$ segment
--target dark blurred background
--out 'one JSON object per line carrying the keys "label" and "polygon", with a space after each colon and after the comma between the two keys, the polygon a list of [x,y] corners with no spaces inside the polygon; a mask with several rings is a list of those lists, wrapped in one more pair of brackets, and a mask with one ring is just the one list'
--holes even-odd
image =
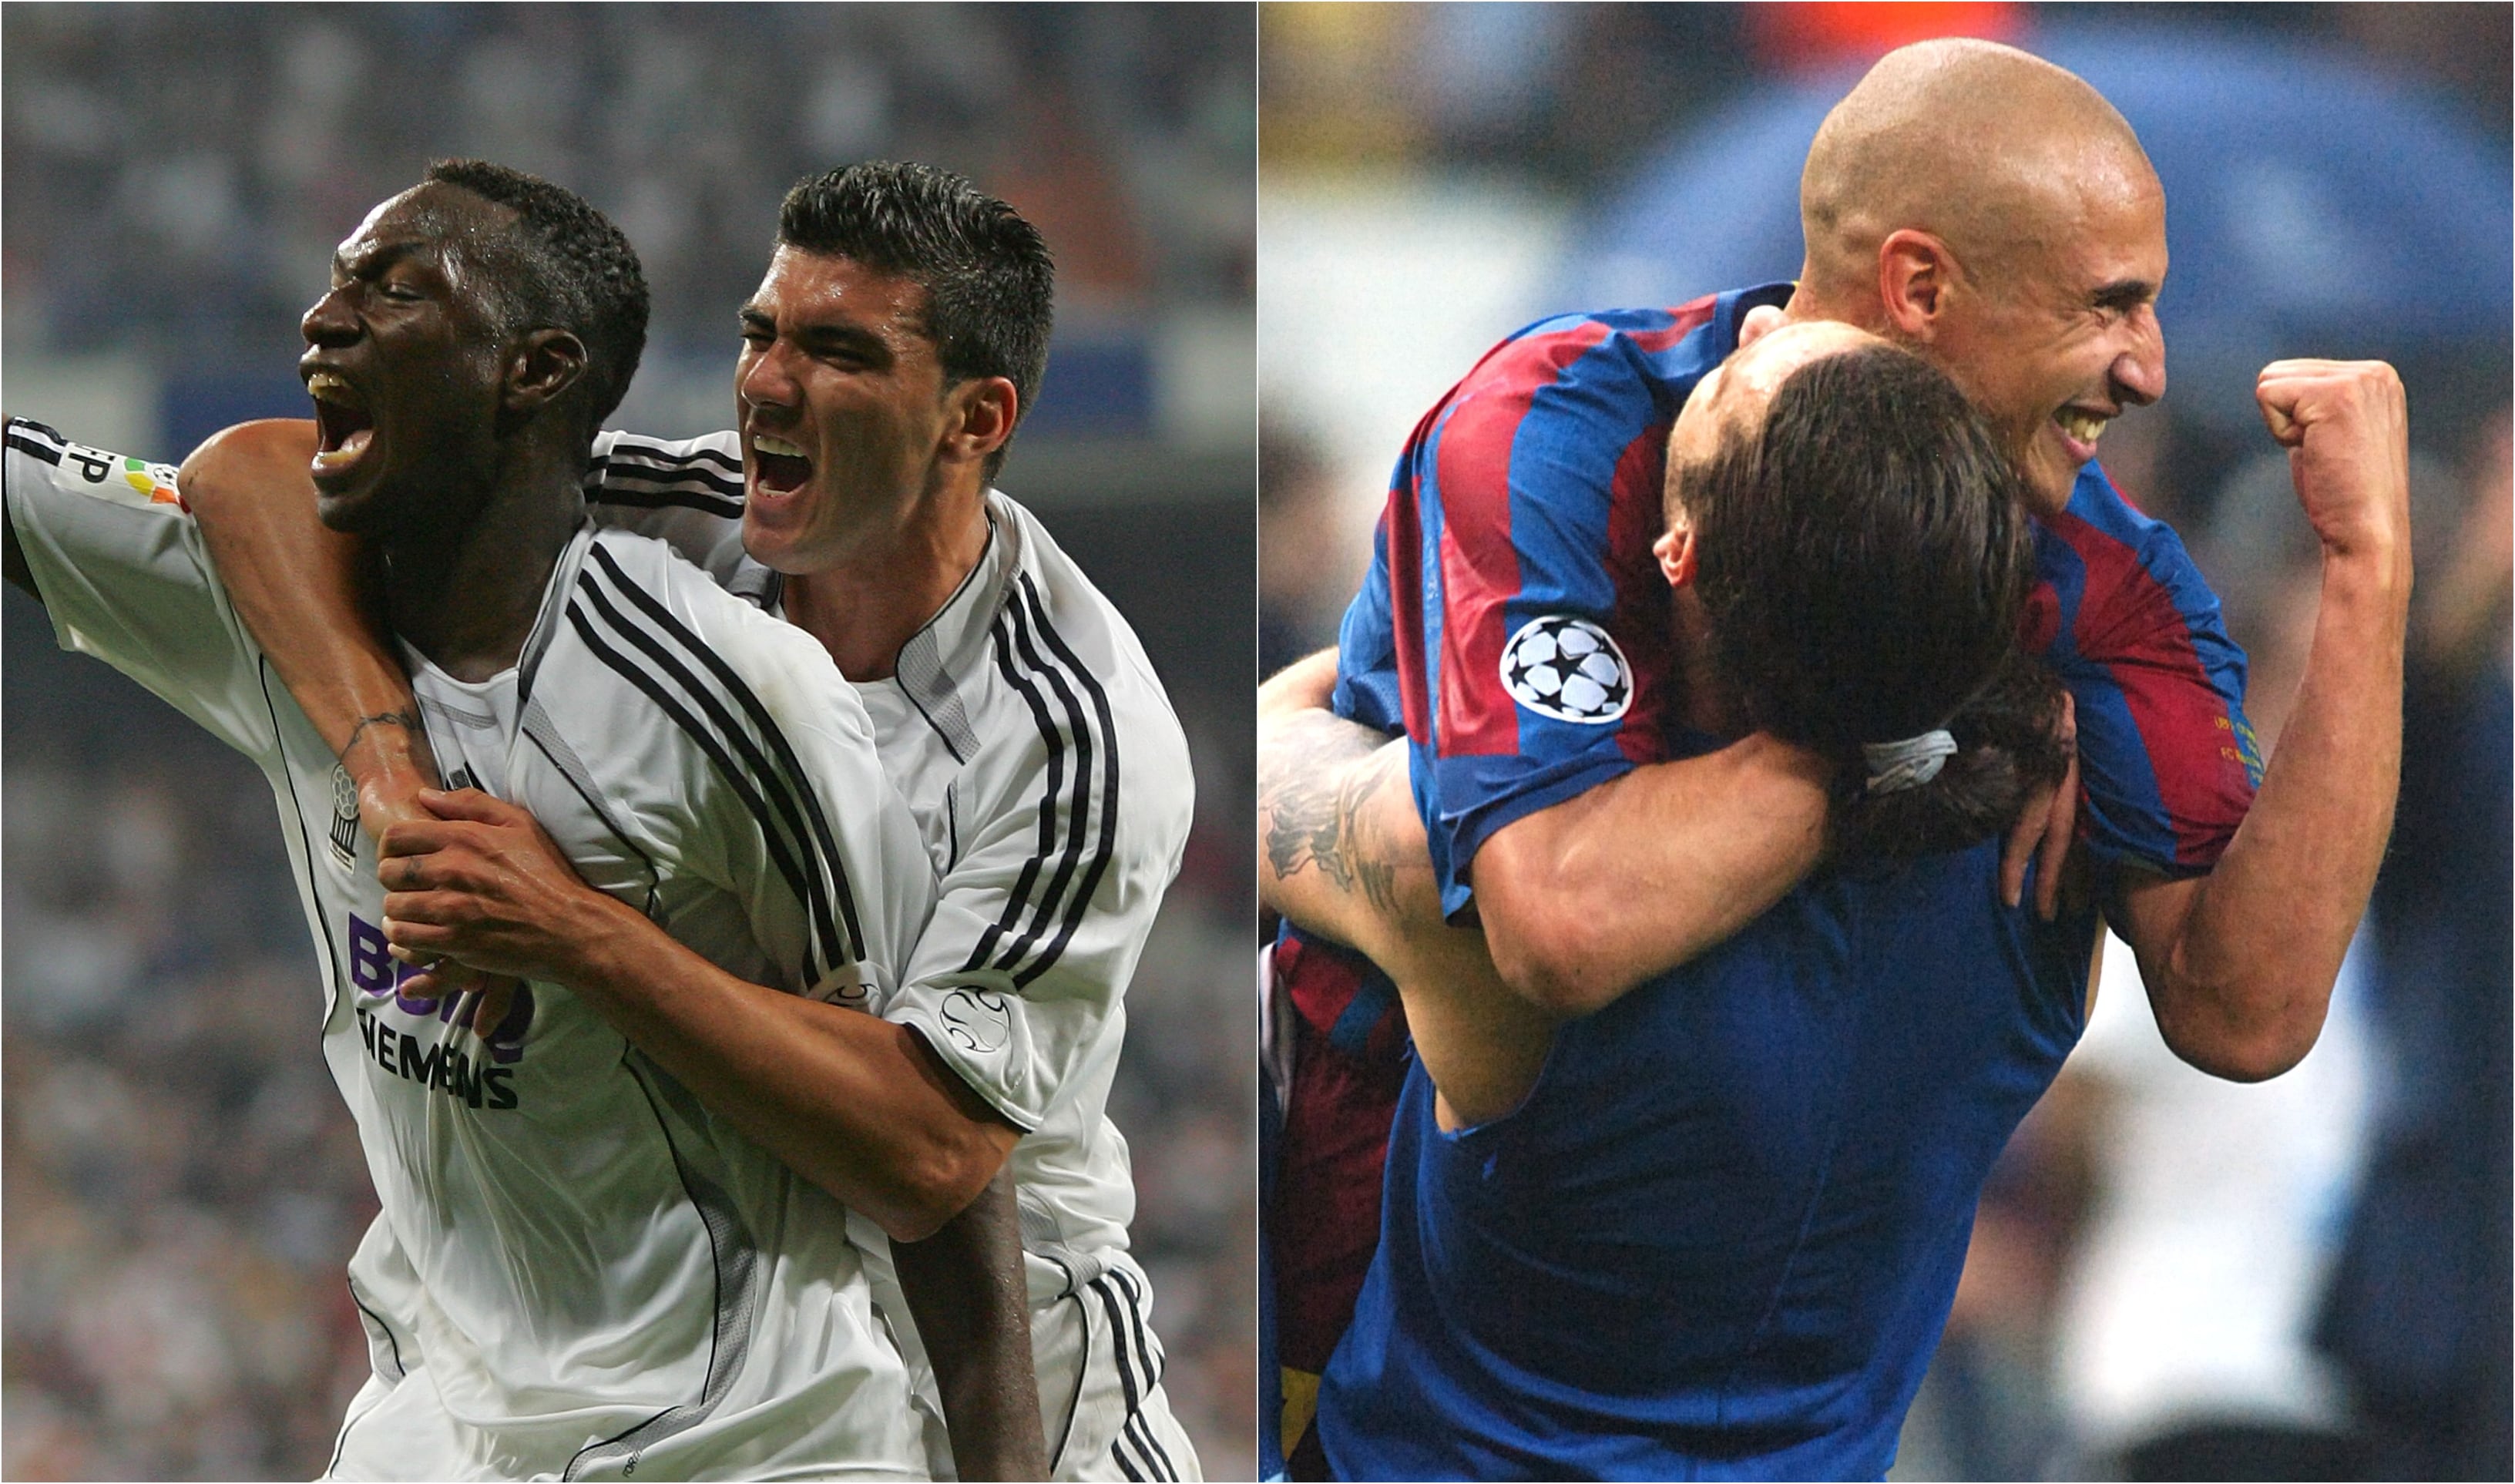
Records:
{"label": "dark blurred background", "polygon": [[2509,662],[2510,8],[2499,5],[1261,5],[1261,665],[1268,670],[1328,642],[1362,571],[1393,461],[1415,420],[1498,339],[1546,313],[1657,304],[1796,274],[1798,168],[1820,118],[1878,54],[1928,35],[1978,35],[2025,47],[2087,77],[2137,129],[2165,183],[2172,268],[2160,305],[2171,385],[2163,403],[2118,420],[2102,459],[2128,496],[2186,534],[2253,662],[2248,712],[2273,749],[2311,638],[2319,554],[2250,396],[2259,367],[2288,355],[2392,358],[2410,389],[2417,574],[2402,799],[2392,851],[2320,1046],[2297,1071],[2254,1088],[2212,1082],[2165,1052],[2119,943],[2086,1039],[1990,1182],[1946,1342],[1907,1426],[1895,1478],[2508,1478],[2510,1068]]}
{"label": "dark blurred background", "polygon": [[[767,262],[778,196],[797,177],[860,158],[916,158],[961,170],[1038,224],[1059,262],[1058,328],[1046,384],[1000,482],[1038,513],[1141,635],[1191,739],[1200,805],[1187,859],[1128,997],[1132,1028],[1111,1112],[1132,1142],[1139,1199],[1134,1247],[1154,1279],[1172,1400],[1216,1478],[1251,1472],[1252,1041],[1248,1012],[1254,412],[1254,16],[1247,6],[7,6],[0,9],[6,405],[85,442],[170,461],[229,421],[303,413],[296,320],[324,285],[330,249],[375,202],[414,182],[433,156],[474,154],[553,177],[613,215],[640,250],[655,296],[650,350],[615,426],[682,436],[728,425],[735,309]],[[311,1477],[367,1365],[341,1270],[374,1202],[350,1123],[317,1058],[317,974],[260,775],[104,667],[56,651],[44,614],[13,591],[5,604],[5,1290],[0,1472],[14,1478]]]}

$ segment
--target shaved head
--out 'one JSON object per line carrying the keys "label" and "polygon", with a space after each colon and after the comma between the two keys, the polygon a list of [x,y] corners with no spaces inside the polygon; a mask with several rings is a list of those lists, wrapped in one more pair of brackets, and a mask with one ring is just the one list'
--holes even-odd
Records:
{"label": "shaved head", "polygon": [[2155,174],[2128,124],[2094,89],[2069,71],[2005,45],[1952,38],[1910,45],[1884,57],[1826,118],[1811,147],[1801,181],[1801,210],[1807,248],[1804,287],[1824,303],[1863,304],[1875,298],[1878,247],[1890,233],[1909,227],[1932,233],[1974,272],[1998,272],[2023,250],[2048,246],[2080,229],[2088,215],[2160,190]]}

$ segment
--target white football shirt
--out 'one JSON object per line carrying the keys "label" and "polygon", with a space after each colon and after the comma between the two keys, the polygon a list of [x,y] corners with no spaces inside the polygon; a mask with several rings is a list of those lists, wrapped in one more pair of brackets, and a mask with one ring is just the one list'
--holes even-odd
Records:
{"label": "white football shirt", "polygon": [[[1186,844],[1194,804],[1186,740],[1134,631],[1026,509],[990,490],[986,553],[937,615],[902,647],[892,679],[858,683],[885,767],[908,801],[940,882],[935,911],[879,1013],[916,1029],[969,1086],[1025,1134],[1013,1149],[1050,1447],[1059,1477],[1088,1476],[1093,1465],[1154,1479],[1194,1473],[1181,1440],[1153,1437],[1134,1411],[1159,1383],[1160,1348],[1142,1325],[1150,1292],[1126,1251],[1135,1202],[1126,1143],[1105,1109],[1125,1032],[1124,993]],[[586,487],[597,519],[661,537],[733,592],[775,610],[781,581],[741,553],[742,476],[738,435],[727,432],[682,442],[602,433]],[[1046,1331],[1057,1306],[1127,1343],[1099,1347],[1051,1344]],[[855,1225],[882,1293],[892,1292],[885,1242],[863,1217]],[[1055,1359],[1095,1353],[1118,1373],[1087,1384]]]}
{"label": "white football shirt", "polygon": [[[482,1039],[456,1006],[403,994],[380,931],[382,890],[333,759],[234,617],[193,524],[173,502],[173,470],[81,447],[35,424],[11,422],[5,441],[6,507],[62,643],[110,662],[261,764],[276,795],[302,902],[327,970],[322,1049],[358,1128],[383,1212],[350,1263],[351,1290],[367,1321],[376,1375],[350,1410],[335,1473],[418,1478],[924,1476],[927,1463],[904,1366],[884,1329],[844,1206],[718,1120],[580,1000],[555,984],[530,984],[504,1024]],[[755,982],[848,1004],[886,1003],[903,980],[935,886],[926,840],[881,769],[864,708],[810,638],[729,596],[657,541],[587,527],[565,549],[519,666],[474,686],[418,664],[414,681],[437,758],[532,812],[591,883],[639,908],[720,967]]]}

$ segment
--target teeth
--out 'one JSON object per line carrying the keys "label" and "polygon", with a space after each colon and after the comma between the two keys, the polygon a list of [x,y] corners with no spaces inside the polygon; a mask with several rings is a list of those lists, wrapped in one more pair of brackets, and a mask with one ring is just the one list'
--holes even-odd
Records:
{"label": "teeth", "polygon": [[338,448],[319,450],[312,461],[318,472],[355,464],[368,448],[373,436],[372,430],[360,429],[349,434]]}
{"label": "teeth", "polygon": [[2108,419],[2064,408],[2058,415],[2058,421],[2066,433],[2076,440],[2091,444],[2097,442],[2108,424]]}
{"label": "teeth", "polygon": [[346,380],[337,374],[326,371],[317,371],[308,376],[306,384],[309,392],[315,399],[338,402],[350,402],[354,400],[354,393]]}
{"label": "teeth", "polygon": [[794,458],[806,458],[805,451],[799,446],[771,435],[755,433],[753,437],[753,445],[759,453],[774,456]]}

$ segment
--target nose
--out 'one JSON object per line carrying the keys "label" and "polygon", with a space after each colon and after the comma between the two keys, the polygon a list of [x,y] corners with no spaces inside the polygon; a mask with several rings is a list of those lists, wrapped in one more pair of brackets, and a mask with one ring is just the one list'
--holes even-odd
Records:
{"label": "nose", "polygon": [[360,333],[357,320],[345,302],[344,289],[336,288],[326,292],[301,318],[301,334],[309,345],[326,349],[337,348],[353,343]]}
{"label": "nose", "polygon": [[800,389],[786,361],[784,344],[781,339],[762,349],[746,347],[739,359],[737,370],[737,394],[745,405],[756,408],[789,408],[800,403]]}
{"label": "nose", "polygon": [[2124,402],[2141,405],[2157,402],[2165,392],[2166,377],[2162,325],[2152,305],[2141,305],[2125,325],[2130,339],[2117,356],[2110,370],[2118,396]]}

